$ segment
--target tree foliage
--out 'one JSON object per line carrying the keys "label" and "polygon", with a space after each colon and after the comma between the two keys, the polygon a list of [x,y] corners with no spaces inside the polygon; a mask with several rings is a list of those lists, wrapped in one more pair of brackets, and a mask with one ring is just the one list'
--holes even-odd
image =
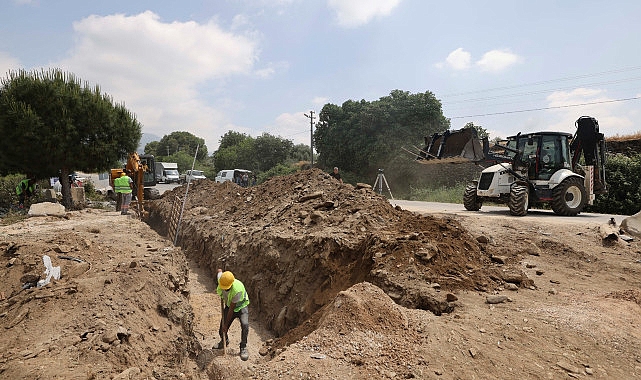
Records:
{"label": "tree foliage", "polygon": [[[27,72],[23,70],[8,73],[8,77],[2,79],[0,91],[0,166],[0,173],[14,173],[21,172],[39,179],[56,176],[64,178],[73,171],[94,172],[104,171],[117,166],[122,158],[136,149],[140,140],[142,127],[135,117],[121,104],[115,104],[110,96],[101,93],[100,88],[84,84],[72,74],[53,69],[48,71]],[[68,182],[63,180],[63,204],[70,206],[70,192]]]}
{"label": "tree foliage", "polygon": [[229,131],[221,138],[219,148],[213,155],[214,166],[217,171],[227,169],[232,169],[239,168],[251,170],[256,173],[265,172],[279,164],[283,164],[292,161],[293,142],[289,140],[274,136],[268,133],[264,133],[256,138],[243,134],[237,132]]}
{"label": "tree foliage", "polygon": [[144,154],[148,154],[156,156],[156,154],[158,150],[159,141],[151,141],[146,144],[144,148]]}
{"label": "tree foliage", "polygon": [[197,160],[204,160],[208,154],[204,139],[198,137],[186,131],[177,131],[164,136],[158,143],[153,154],[156,156],[164,156],[162,157],[170,156],[178,152],[184,152],[193,157],[196,153],[198,147]]}
{"label": "tree foliage", "polygon": [[440,101],[430,92],[413,94],[399,90],[393,90],[390,95],[373,102],[348,100],[341,105],[326,104],[321,111],[314,136],[314,143],[319,156],[318,161],[321,167],[328,168],[338,166],[342,170],[356,174],[357,178],[366,179],[376,175],[378,168],[387,167],[394,163],[399,163],[404,154],[400,148],[421,144],[425,136],[449,129],[449,120],[443,116]]}

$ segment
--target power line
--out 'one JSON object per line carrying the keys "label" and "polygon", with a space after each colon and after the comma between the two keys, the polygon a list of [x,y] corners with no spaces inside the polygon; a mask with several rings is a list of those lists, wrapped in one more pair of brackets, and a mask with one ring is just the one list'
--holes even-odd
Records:
{"label": "power line", "polygon": [[559,106],[544,107],[538,108],[519,110],[491,113],[461,116],[450,117],[450,119],[456,119],[478,117],[499,115],[519,113],[545,110],[567,108],[590,105],[610,103],[620,102],[641,99],[641,96],[619,99],[603,101],[592,102]]}
{"label": "power line", "polygon": [[641,66],[634,66],[636,67],[631,67],[612,70],[590,74],[585,74],[576,76],[560,78],[536,82],[500,87],[456,93],[441,95],[444,97],[451,97],[472,94],[494,91],[518,88],[522,87],[535,86],[546,84],[587,78],[600,76],[604,75],[620,73],[629,71],[640,70]]}
{"label": "power line", "polygon": [[[490,100],[495,100],[508,97],[526,96],[531,95],[544,94],[549,92],[567,90],[576,88],[578,86],[568,86],[570,87],[553,88],[555,89],[533,91],[521,93],[514,93],[477,98],[465,99],[454,101],[449,101],[443,102],[449,105],[453,104],[457,104],[473,102],[480,102]],[[641,80],[641,77],[636,77],[632,78],[609,81],[587,83],[580,86],[596,86],[610,84],[618,84]]]}

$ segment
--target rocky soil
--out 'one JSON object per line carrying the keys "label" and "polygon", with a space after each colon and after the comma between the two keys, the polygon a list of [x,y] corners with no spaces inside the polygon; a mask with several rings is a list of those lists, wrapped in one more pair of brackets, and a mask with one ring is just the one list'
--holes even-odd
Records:
{"label": "rocky soil", "polygon": [[[599,225],[548,223],[544,219],[523,221],[506,213],[498,222],[473,212],[465,215],[421,215],[397,208],[365,186],[342,185],[320,170],[309,170],[247,188],[205,180],[178,187],[149,204],[147,223],[106,209],[68,212],[65,218],[39,217],[0,228],[0,324],[4,327],[0,341],[0,377],[14,379],[141,379],[369,379],[373,378],[476,379],[641,378],[641,249],[638,242],[603,238]],[[221,302],[214,296],[211,275],[218,267],[230,270],[247,286],[251,301],[250,361],[242,362],[238,356],[239,324],[231,326],[231,344],[227,350],[207,350],[216,342]],[[50,256],[54,266],[61,266],[61,278],[43,287],[32,286],[44,277],[43,255]],[[180,221],[174,248],[173,232]]]}

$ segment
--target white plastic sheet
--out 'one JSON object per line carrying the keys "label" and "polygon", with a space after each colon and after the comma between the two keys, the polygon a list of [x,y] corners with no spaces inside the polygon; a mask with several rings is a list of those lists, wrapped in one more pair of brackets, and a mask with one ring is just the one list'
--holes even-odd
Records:
{"label": "white plastic sheet", "polygon": [[50,281],[52,277],[56,280],[60,280],[60,273],[61,269],[60,266],[54,267],[52,265],[51,258],[47,255],[43,255],[43,260],[45,267],[44,273],[46,278],[37,282],[37,287],[41,287],[47,285]]}

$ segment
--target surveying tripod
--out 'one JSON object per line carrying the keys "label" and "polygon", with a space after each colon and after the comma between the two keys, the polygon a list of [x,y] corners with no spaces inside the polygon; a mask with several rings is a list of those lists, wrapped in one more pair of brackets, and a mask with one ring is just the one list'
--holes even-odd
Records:
{"label": "surveying tripod", "polygon": [[392,200],[394,200],[393,196],[390,189],[387,181],[384,175],[383,170],[384,169],[378,169],[378,173],[377,178],[374,184],[373,188],[378,190],[378,193],[382,195],[383,189],[383,183],[385,184],[386,188],[389,193]]}

